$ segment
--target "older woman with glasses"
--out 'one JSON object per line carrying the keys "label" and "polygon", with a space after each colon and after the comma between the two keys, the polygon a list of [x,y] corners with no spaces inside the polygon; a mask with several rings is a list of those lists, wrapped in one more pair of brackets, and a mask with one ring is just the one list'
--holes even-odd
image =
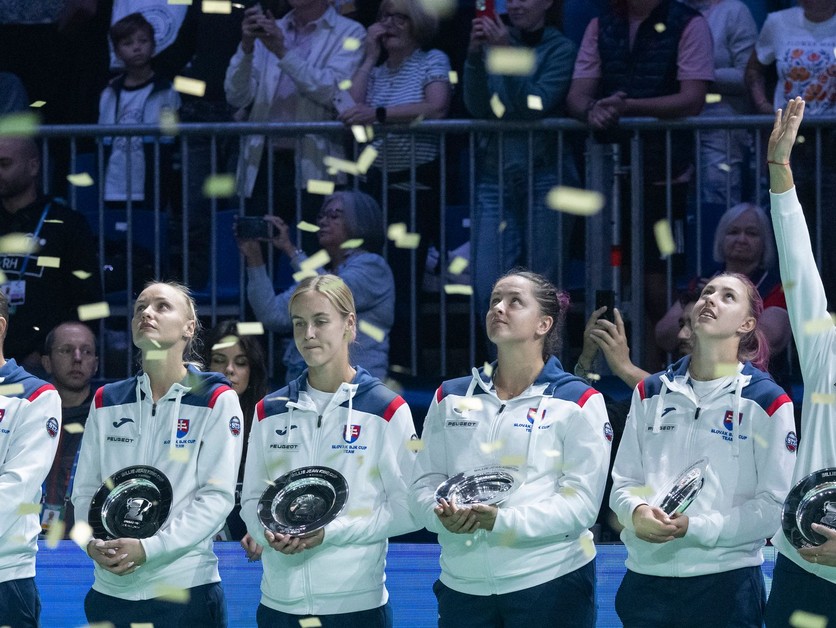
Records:
{"label": "older woman with glasses", "polygon": [[[370,326],[360,325],[352,355],[353,363],[362,366],[377,378],[386,377],[389,361],[389,335],[394,319],[394,278],[387,263],[380,254],[385,239],[381,208],[372,197],[361,192],[342,191],[326,197],[317,218],[318,241],[329,260],[311,272],[336,274],[347,284],[354,296],[358,320]],[[296,284],[276,293],[267,269],[259,240],[237,237],[239,249],[246,259],[248,279],[248,300],[257,318],[268,330],[289,334],[292,330],[288,304]],[[272,225],[273,235],[269,240],[276,249],[287,256],[295,273],[307,268],[307,254],[295,246],[289,235],[289,226],[277,216],[264,216],[264,220]],[[305,367],[304,361],[291,341],[284,354],[287,382],[295,379]]]}

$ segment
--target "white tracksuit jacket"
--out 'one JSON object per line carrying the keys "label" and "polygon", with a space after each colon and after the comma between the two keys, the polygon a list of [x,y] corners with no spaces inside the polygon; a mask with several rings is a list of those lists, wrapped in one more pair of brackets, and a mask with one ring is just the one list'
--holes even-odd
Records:
{"label": "white tracksuit jacket", "polygon": [[72,495],[77,520],[86,522],[91,500],[106,478],[123,468],[135,465],[151,465],[165,474],[173,488],[171,509],[166,522],[156,534],[141,541],[147,557],[146,563],[130,575],[114,575],[96,564],[93,588],[100,593],[128,600],[144,600],[160,596],[168,588],[185,589],[220,581],[212,537],[223,525],[234,504],[234,494],[242,450],[243,417],[238,398],[224,377],[216,373],[198,371],[190,366],[187,378],[173,385],[163,397],[153,404],[148,375],[141,373],[133,378],[104,386],[96,392],[82,441]]}
{"label": "white tracksuit jacket", "polygon": [[242,498],[241,515],[252,537],[262,544],[266,544],[263,528],[257,516],[257,504],[268,484],[290,470],[311,465],[327,466],[338,471],[346,478],[349,488],[348,500],[341,514],[324,528],[324,539],[321,545],[294,555],[285,555],[265,546],[262,558],[264,568],[261,603],[272,609],[291,614],[337,614],[377,608],[387,603],[384,568],[389,537],[407,533],[418,528],[407,507],[407,493],[415,456],[408,446],[415,433],[410,409],[403,399],[362,368],[358,367],[354,380],[341,385],[321,415],[307,392],[307,369],[288,386],[264,398],[257,406],[248,447]]}
{"label": "white tracksuit jacket", "polygon": [[[41,530],[39,517],[42,485],[51,467],[57,448],[62,416],[60,398],[53,386],[31,375],[10,358],[0,369],[0,383],[1,387],[19,386],[19,390],[0,396],[0,582],[34,577],[38,535]],[[31,507],[31,512],[26,509],[21,513],[21,507]]]}
{"label": "white tracksuit jacket", "polygon": [[[795,472],[792,479],[793,485],[812,472],[825,468],[836,467],[836,404],[818,402],[812,397],[817,394],[832,395],[836,384],[836,329],[830,321],[825,293],[812,252],[809,235],[802,209],[794,188],[782,194],[771,194],[771,213],[778,249],[782,282],[793,289],[786,289],[787,305],[804,383],[804,394],[801,417],[801,440]],[[805,570],[836,584],[836,567],[814,564],[804,561],[780,530],[773,540],[773,544],[782,554]],[[811,329],[806,328],[808,322],[812,322]],[[825,322],[817,326],[814,321]]]}
{"label": "white tracksuit jacket", "polygon": [[[625,528],[620,536],[628,551],[626,567],[639,574],[672,577],[699,576],[763,564],[761,548],[780,526],[782,504],[789,489],[797,447],[791,399],[768,375],[746,362],[728,384],[698,400],[688,380],[689,355],[662,371],[647,378],[636,386],[623,437],[614,464],[610,505]],[[685,513],[690,519],[686,536],[663,544],[648,543],[636,537],[631,515],[638,505],[652,502],[654,496],[691,464],[704,457],[709,461],[704,487]]]}
{"label": "white tracksuit jacket", "polygon": [[[442,548],[440,580],[447,586],[462,593],[477,595],[503,594],[530,588],[570,573],[593,560],[595,553],[589,528],[595,523],[604,491],[613,434],[602,396],[579,378],[564,372],[557,358],[551,357],[533,384],[520,395],[508,401],[499,400],[485,371],[474,369],[473,376],[444,382],[436,393],[425,422],[413,486],[410,493],[410,505],[417,520],[429,530],[437,533]],[[434,493],[439,484],[458,473],[482,466],[498,464],[520,467],[524,484],[499,506],[493,531],[478,530],[474,535],[448,533],[432,510],[436,504]]]}

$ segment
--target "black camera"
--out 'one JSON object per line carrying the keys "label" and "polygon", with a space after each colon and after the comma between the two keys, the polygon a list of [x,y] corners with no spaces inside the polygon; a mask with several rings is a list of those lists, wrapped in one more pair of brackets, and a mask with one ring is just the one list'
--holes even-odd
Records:
{"label": "black camera", "polygon": [[242,239],[266,239],[270,238],[269,225],[262,217],[239,217],[236,224],[236,232],[238,237]]}

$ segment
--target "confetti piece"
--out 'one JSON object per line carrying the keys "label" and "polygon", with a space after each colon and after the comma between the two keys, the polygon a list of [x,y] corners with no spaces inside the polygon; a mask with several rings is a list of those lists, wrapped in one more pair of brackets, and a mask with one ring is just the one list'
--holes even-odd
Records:
{"label": "confetti piece", "polygon": [[737,375],[738,371],[738,363],[720,363],[715,366],[714,377],[717,378],[725,377],[729,377]]}
{"label": "confetti piece", "polygon": [[182,76],[175,76],[173,82],[173,86],[176,91],[181,93],[198,97],[203,97],[206,89],[206,84],[204,81]]}
{"label": "confetti piece", "polygon": [[226,198],[234,196],[236,185],[235,175],[230,173],[209,175],[204,181],[202,191],[204,197],[209,198]]}
{"label": "confetti piece", "polygon": [[36,503],[21,503],[16,510],[16,514],[23,516],[31,514],[36,514],[40,513],[41,509],[40,504]]}
{"label": "confetti piece", "polygon": [[97,303],[86,304],[78,307],[78,316],[80,321],[92,320],[106,318],[110,316],[110,310],[108,302],[99,302]]}
{"label": "confetti piece", "polygon": [[805,136],[799,135],[796,140],[796,143],[801,144],[805,142],[806,140]]}
{"label": "confetti piece", "polygon": [[310,179],[307,181],[306,188],[307,192],[311,194],[316,194],[328,196],[334,193],[335,185],[333,181]]}
{"label": "confetti piece", "polygon": [[452,70],[448,72],[448,78],[451,85],[455,85],[458,84],[459,80],[458,73],[454,70]]}
{"label": "confetti piece", "polygon": [[24,393],[24,389],[23,384],[15,383],[17,384],[0,385],[0,396],[11,396],[20,395]]}
{"label": "confetti piece", "polygon": [[68,423],[63,425],[63,429],[70,434],[79,434],[84,432],[84,427],[81,423],[75,422],[71,422],[73,423]]}
{"label": "confetti piece", "polygon": [[50,549],[55,549],[64,535],[65,527],[66,525],[64,521],[58,520],[53,520],[49,525],[45,540],[46,542],[46,547]]}
{"label": "confetti piece", "polygon": [[436,15],[441,18],[451,16],[456,11],[457,5],[457,0],[420,0],[421,3],[426,11]]}
{"label": "confetti piece", "polygon": [[258,321],[253,322],[241,322],[237,323],[236,328],[237,334],[240,336],[245,336],[249,335],[251,336],[264,335],[264,328],[262,323]]}
{"label": "confetti piece", "polygon": [[179,130],[179,116],[176,110],[169,108],[165,108],[160,112],[159,125],[161,131],[164,135],[173,136],[177,134]]}
{"label": "confetti piece", "polygon": [[53,219],[48,219],[43,221],[46,224],[63,224],[63,220]]}
{"label": "confetti piece", "polygon": [[727,173],[731,171],[731,167],[730,165],[725,163],[720,163],[722,164],[718,164],[717,168]]}
{"label": "confetti piece", "polygon": [[351,239],[347,240],[340,245],[340,249],[354,249],[359,248],[363,245],[364,241],[361,237],[356,239]]}
{"label": "confetti piece", "polygon": [[713,104],[721,102],[722,98],[721,94],[712,93],[708,93],[705,97],[705,102],[708,104]]}
{"label": "confetti piece", "polygon": [[565,186],[556,186],[551,189],[548,194],[546,200],[547,205],[552,209],[575,215],[585,216],[589,216],[599,213],[603,206],[605,201],[604,196],[598,192]]}
{"label": "confetti piece", "polygon": [[475,397],[465,397],[458,399],[454,406],[455,409],[463,411],[472,410],[477,411],[482,410],[483,406],[483,402],[479,399]]}
{"label": "confetti piece", "polygon": [[351,129],[355,139],[359,143],[365,143],[369,141],[366,131],[366,127],[362,125],[352,125]]}
{"label": "confetti piece", "polygon": [[546,457],[560,457],[561,455],[560,451],[554,449],[550,449],[543,452]]}
{"label": "confetti piece", "polygon": [[232,10],[232,3],[228,0],[224,1],[222,0],[203,0],[201,7],[203,14],[231,14]]}
{"label": "confetti piece", "polygon": [[767,447],[769,444],[767,440],[764,437],[757,433],[754,433],[753,436],[754,441],[758,446],[763,447]]}
{"label": "confetti piece", "polygon": [[13,254],[23,254],[36,252],[38,248],[32,238],[26,235],[19,233],[15,233],[0,237],[0,253]]}
{"label": "confetti piece", "polygon": [[498,233],[503,233],[504,231],[507,227],[507,221],[502,220],[504,221],[501,221],[498,227]]}
{"label": "confetti piece", "polygon": [[60,268],[60,258],[51,256],[39,256],[37,259],[36,265],[41,267],[48,268]]}
{"label": "confetti piece", "polygon": [[789,619],[789,625],[795,628],[826,628],[828,624],[828,620],[827,617],[799,610],[795,610],[791,615]]}
{"label": "confetti piece", "polygon": [[484,373],[486,377],[491,377],[493,373],[493,367],[491,363],[485,362],[482,368]]}
{"label": "confetti piece", "polygon": [[352,85],[352,83],[351,79],[344,79],[338,83],[338,88],[343,91],[346,91],[350,89]]}
{"label": "confetti piece", "polygon": [[[192,0],[167,0],[167,4],[172,5],[176,5],[191,6],[192,4]],[[241,8],[246,8],[242,5],[238,5],[240,9]]]}
{"label": "confetti piece", "polygon": [[654,225],[654,234],[657,246],[662,256],[666,257],[674,253],[676,248],[670,224],[666,219],[657,221]]}
{"label": "confetti piece", "polygon": [[293,274],[292,277],[294,282],[298,283],[309,277],[315,277],[318,273],[312,269],[307,270],[301,270]]}
{"label": "confetti piece", "polygon": [[466,539],[465,542],[465,546],[469,547],[472,546],[473,542],[472,539]]}
{"label": "confetti piece", "polygon": [[[351,517],[361,518],[368,517],[372,514],[371,508],[358,508],[348,511],[347,514],[350,518]],[[378,469],[377,476],[379,477],[380,473]]]}
{"label": "confetti piece", "polygon": [[813,393],[811,397],[812,403],[817,404],[831,404],[836,403],[836,395],[832,394],[822,393]]}
{"label": "confetti piece", "polygon": [[300,628],[321,628],[322,625],[320,619],[317,617],[311,617],[309,618],[305,618],[299,619],[299,624]]}
{"label": "confetti piece", "polygon": [[36,113],[30,112],[22,112],[8,115],[0,118],[0,137],[26,137],[31,136],[37,133],[39,124],[39,119]]}
{"label": "confetti piece", "polygon": [[66,177],[69,183],[77,187],[88,187],[93,185],[94,181],[90,174],[86,172],[71,174]]}
{"label": "confetti piece", "polygon": [[74,541],[77,545],[83,549],[85,549],[90,539],[93,538],[93,531],[90,525],[84,522],[78,521],[74,525],[69,534],[70,539]]}
{"label": "confetti piece", "polygon": [[470,285],[454,284],[447,284],[443,287],[446,294],[455,295],[464,295],[469,296],[473,294],[473,289]]}
{"label": "confetti piece", "polygon": [[406,234],[407,230],[405,223],[394,223],[388,226],[387,233],[387,237],[391,240],[396,241]]}
{"label": "confetti piece", "polygon": [[501,118],[504,116],[506,109],[504,105],[499,98],[498,94],[494,93],[491,97],[490,102],[490,106],[492,111],[497,118]]}
{"label": "confetti piece", "polygon": [[469,260],[466,258],[460,256],[456,256],[450,263],[448,266],[448,272],[453,275],[459,275],[466,269],[469,264]]}
{"label": "confetti piece", "polygon": [[175,603],[188,603],[190,599],[190,593],[188,589],[159,584],[161,585],[155,585],[152,597]]}
{"label": "confetti piece", "polygon": [[338,158],[328,155],[323,158],[324,165],[328,167],[329,171],[338,172],[343,172],[347,174],[356,175],[360,173],[356,163],[345,159]]}
{"label": "confetti piece", "polygon": [[133,622],[130,624],[130,628],[155,628],[153,623],[151,622]]}
{"label": "confetti piece", "polygon": [[527,105],[529,109],[534,110],[542,111],[543,107],[542,98],[536,95],[527,95]]}
{"label": "confetti piece", "polygon": [[636,497],[644,498],[648,498],[654,496],[655,492],[652,487],[648,486],[637,486],[629,489],[628,493]]}
{"label": "confetti piece", "polygon": [[186,464],[189,461],[190,457],[189,451],[184,448],[176,448],[174,449],[169,449],[169,459],[173,461]]}
{"label": "confetti piece", "polygon": [[828,317],[829,318],[813,319],[804,322],[802,329],[804,335],[814,335],[829,331],[834,327],[834,322],[832,318]]}
{"label": "confetti piece", "polygon": [[385,331],[382,329],[362,319],[358,321],[358,328],[360,332],[370,337],[378,343],[383,342],[385,338]]}
{"label": "confetti piece", "polygon": [[300,263],[300,270],[315,270],[325,266],[330,262],[330,256],[326,251],[321,249]]}
{"label": "confetti piece", "polygon": [[525,47],[496,46],[488,48],[485,63],[486,70],[491,74],[515,76],[530,76],[534,71],[536,64],[536,56],[533,48]]}
{"label": "confetti piece", "polygon": [[502,448],[504,443],[500,440],[492,442],[484,443],[480,443],[480,449],[482,452],[487,454],[498,450]]}
{"label": "confetti piece", "polygon": [[403,235],[395,241],[396,248],[407,249],[417,249],[420,243],[421,236],[417,233],[408,233],[403,234]]}
{"label": "confetti piece", "polygon": [[351,37],[346,37],[343,43],[343,49],[347,51],[355,51],[359,49],[361,45],[361,41],[357,38]]}
{"label": "confetti piece", "polygon": [[144,359],[150,361],[164,361],[167,356],[167,351],[162,349],[150,349],[144,353]]}
{"label": "confetti piece", "polygon": [[416,453],[424,449],[424,442],[420,439],[412,439],[406,442],[406,448],[411,451]]}
{"label": "confetti piece", "polygon": [[507,466],[518,467],[523,465],[526,461],[525,457],[520,455],[510,455],[506,456],[502,456],[500,459],[500,465]]}
{"label": "confetti piece", "polygon": [[218,351],[235,346],[239,341],[238,337],[234,335],[229,335],[220,339],[220,341],[211,347],[211,351]]}
{"label": "confetti piece", "polygon": [[666,28],[665,24],[660,22],[661,23],[657,23],[653,26],[656,32],[661,34],[662,33],[666,30]]}
{"label": "confetti piece", "polygon": [[317,225],[309,223],[305,221],[300,221],[296,226],[298,230],[311,233],[316,233],[321,229]]}
{"label": "confetti piece", "polygon": [[46,105],[46,101],[41,100],[37,100],[29,104],[30,108],[40,108]]}
{"label": "confetti piece", "polygon": [[579,540],[580,545],[586,557],[591,557],[595,556],[595,547],[593,541],[587,536],[582,536]]}
{"label": "confetti piece", "polygon": [[366,146],[357,159],[356,166],[360,174],[365,174],[377,158],[378,152],[373,146]]}

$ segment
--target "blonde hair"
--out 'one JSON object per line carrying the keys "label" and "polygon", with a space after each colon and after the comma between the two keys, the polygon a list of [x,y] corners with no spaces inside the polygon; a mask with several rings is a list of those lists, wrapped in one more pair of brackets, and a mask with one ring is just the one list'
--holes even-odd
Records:
{"label": "blonde hair", "polygon": [[[356,308],[352,292],[341,278],[332,274],[324,274],[304,279],[296,287],[288,303],[288,312],[292,310],[293,303],[300,295],[310,292],[316,292],[325,296],[332,305],[344,319],[351,315],[356,316]],[[357,330],[352,330],[352,342]]]}

